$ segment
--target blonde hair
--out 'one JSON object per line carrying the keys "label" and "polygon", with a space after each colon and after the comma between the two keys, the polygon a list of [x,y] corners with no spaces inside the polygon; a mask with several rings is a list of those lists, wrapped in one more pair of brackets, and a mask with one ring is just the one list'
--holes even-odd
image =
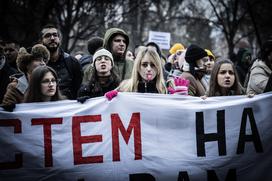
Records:
{"label": "blonde hair", "polygon": [[144,48],[141,48],[136,57],[132,71],[132,73],[131,78],[126,80],[122,81],[120,85],[117,89],[118,90],[122,92],[138,92],[138,85],[142,78],[141,77],[139,73],[139,71],[141,67],[141,63],[144,56],[148,56],[149,60],[153,63],[154,63],[155,67],[157,70],[157,74],[155,78],[156,82],[156,86],[158,93],[165,94],[167,93],[165,83],[165,81],[163,77],[163,72],[161,60],[158,54],[155,50],[152,49],[147,47],[142,47]]}

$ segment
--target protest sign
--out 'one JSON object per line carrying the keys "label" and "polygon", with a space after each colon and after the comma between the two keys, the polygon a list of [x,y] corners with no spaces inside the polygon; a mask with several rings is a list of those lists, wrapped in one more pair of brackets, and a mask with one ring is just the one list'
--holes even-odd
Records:
{"label": "protest sign", "polygon": [[170,46],[171,34],[167,32],[161,32],[153,31],[149,31],[149,37],[148,42],[154,42],[159,45],[160,48],[162,49],[166,49],[166,50],[170,49]]}
{"label": "protest sign", "polygon": [[174,95],[121,93],[110,102],[104,97],[89,99],[83,104],[71,100],[43,103],[19,104],[12,113],[0,111],[0,180],[90,180],[94,181],[115,180],[125,181],[140,180],[154,180],[158,181],[181,180],[260,180],[269,181],[272,177],[272,146],[271,142],[272,136],[272,124],[271,120],[272,94],[268,93],[249,98],[242,96],[214,97],[203,100],[197,97]]}

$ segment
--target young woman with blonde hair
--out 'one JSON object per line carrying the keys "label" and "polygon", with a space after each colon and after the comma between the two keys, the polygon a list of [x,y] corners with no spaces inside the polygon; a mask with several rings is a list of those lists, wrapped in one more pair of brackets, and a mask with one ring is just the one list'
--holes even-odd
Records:
{"label": "young woman with blonde hair", "polygon": [[131,92],[152,93],[157,93],[166,94],[167,90],[165,85],[165,81],[163,77],[163,72],[162,67],[161,60],[157,52],[150,48],[146,47],[141,49],[136,58],[132,72],[132,74],[131,78],[123,81],[118,88],[119,91],[124,92]]}
{"label": "young woman with blonde hair", "polygon": [[148,47],[145,47],[141,48],[135,60],[133,69],[132,70],[132,74],[130,79],[127,79],[121,82],[118,88],[105,94],[108,99],[110,100],[117,95],[118,91],[123,92],[131,92],[148,93],[152,93],[167,94],[167,90],[163,76],[163,71],[160,57],[156,51]]}

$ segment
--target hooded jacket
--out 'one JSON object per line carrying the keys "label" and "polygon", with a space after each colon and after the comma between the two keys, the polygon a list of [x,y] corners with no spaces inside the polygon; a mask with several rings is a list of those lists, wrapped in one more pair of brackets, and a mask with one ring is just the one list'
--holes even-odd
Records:
{"label": "hooded jacket", "polygon": [[246,56],[250,56],[251,58],[251,52],[247,49],[240,49],[237,54],[236,56],[236,60],[235,67],[237,71],[239,78],[240,81],[242,85],[246,85],[247,81],[246,79],[248,79],[247,76],[249,75],[247,75],[249,71],[251,62],[251,60],[249,60],[249,61],[245,59]]}
{"label": "hooded jacket", "polygon": [[59,59],[55,62],[53,62],[49,61],[47,65],[53,68],[57,73],[60,80],[59,82],[59,86],[61,93],[69,99],[76,99],[77,97],[77,93],[79,89],[82,82],[82,69],[79,62],[73,57],[66,53],[62,50],[60,48],[60,54]]}
{"label": "hooded jacket", "polygon": [[[110,51],[113,55],[114,61],[114,65],[113,70],[118,74],[121,80],[128,79],[131,77],[132,69],[134,64],[132,61],[128,60],[125,59],[126,52],[129,44],[129,38],[127,34],[124,30],[117,28],[111,28],[107,30],[105,34],[104,39],[103,47]],[[126,48],[123,59],[116,59],[118,58],[114,56],[114,54],[111,49],[113,48],[111,46],[113,38],[117,35],[123,35],[126,40]]]}

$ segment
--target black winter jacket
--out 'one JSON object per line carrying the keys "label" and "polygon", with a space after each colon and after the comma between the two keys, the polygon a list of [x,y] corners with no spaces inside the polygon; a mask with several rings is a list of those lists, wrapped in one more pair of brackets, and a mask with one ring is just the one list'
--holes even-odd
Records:
{"label": "black winter jacket", "polygon": [[59,59],[55,62],[51,62],[51,61],[48,62],[48,66],[52,67],[57,73],[59,80],[59,88],[62,94],[68,98],[69,99],[76,99],[77,97],[77,93],[80,87],[82,80],[83,74],[81,66],[79,62],[73,57],[66,53],[61,50]]}
{"label": "black winter jacket", "polygon": [[83,84],[80,89],[78,93],[78,97],[89,96],[90,98],[102,96],[107,92],[113,90],[119,86],[120,80],[115,78],[113,77],[115,76],[110,76],[107,81],[103,84],[100,83],[98,79],[94,79],[94,80],[88,82],[88,84]]}
{"label": "black winter jacket", "polygon": [[155,81],[145,82],[141,82],[143,81],[139,82],[138,87],[138,92],[141,93],[158,93],[158,91],[156,87],[156,83]]}

